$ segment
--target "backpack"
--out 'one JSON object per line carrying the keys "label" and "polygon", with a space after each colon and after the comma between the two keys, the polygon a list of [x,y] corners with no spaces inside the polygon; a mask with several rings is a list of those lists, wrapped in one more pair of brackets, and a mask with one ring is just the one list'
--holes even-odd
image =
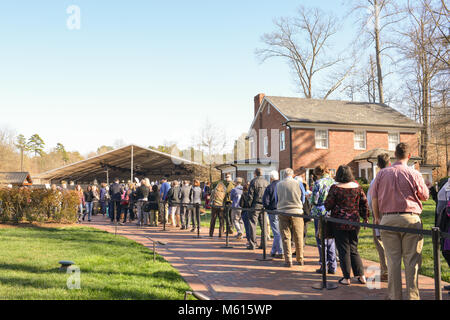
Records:
{"label": "backpack", "polygon": [[144,203],[142,207],[143,212],[150,212],[152,209],[152,203],[148,201]]}
{"label": "backpack", "polygon": [[219,188],[220,182],[212,192],[211,199],[211,203],[212,201],[214,205],[218,206],[222,206],[226,195],[226,189],[224,185],[222,183],[222,190],[219,190],[218,186]]}
{"label": "backpack", "polygon": [[121,195],[121,199],[120,204],[124,206],[129,204],[129,197],[126,191],[124,191]]}

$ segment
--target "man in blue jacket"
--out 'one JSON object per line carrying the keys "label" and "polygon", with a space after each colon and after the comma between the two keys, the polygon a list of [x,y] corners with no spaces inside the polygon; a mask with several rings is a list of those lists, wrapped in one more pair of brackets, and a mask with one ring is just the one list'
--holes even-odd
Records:
{"label": "man in blue jacket", "polygon": [[241,207],[239,205],[240,201],[243,191],[243,185],[242,187],[243,179],[239,177],[236,180],[236,187],[231,190],[230,195],[230,199],[232,203],[231,219],[233,224],[236,229],[237,233],[237,238],[238,240],[242,239],[243,234],[244,226],[242,218],[242,210],[236,210]]}
{"label": "man in blue jacket", "polygon": [[171,187],[166,178],[161,178],[160,197],[161,201],[160,206],[160,212],[159,216],[161,221],[159,222],[161,223],[166,222],[167,224],[168,218],[168,207],[167,196],[168,192]]}
{"label": "man in blue jacket", "polygon": [[[265,190],[263,197],[263,205],[266,210],[277,210],[277,185],[279,182],[279,176],[278,172],[274,170],[270,174],[270,184]],[[283,258],[283,252],[282,241],[279,226],[279,220],[278,215],[268,214],[269,220],[273,235],[273,243],[271,251],[271,256],[277,258]]]}

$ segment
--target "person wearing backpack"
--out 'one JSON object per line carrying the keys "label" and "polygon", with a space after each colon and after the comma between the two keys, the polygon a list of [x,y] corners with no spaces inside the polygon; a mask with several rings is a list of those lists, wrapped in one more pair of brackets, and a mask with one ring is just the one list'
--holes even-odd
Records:
{"label": "person wearing backpack", "polygon": [[211,211],[211,218],[209,234],[210,237],[213,237],[214,231],[215,229],[216,219],[219,218],[219,239],[224,232],[224,224],[225,220],[223,208],[217,208],[223,206],[224,201],[226,194],[226,188],[223,182],[221,180],[213,190],[211,196],[211,202],[212,206]]}

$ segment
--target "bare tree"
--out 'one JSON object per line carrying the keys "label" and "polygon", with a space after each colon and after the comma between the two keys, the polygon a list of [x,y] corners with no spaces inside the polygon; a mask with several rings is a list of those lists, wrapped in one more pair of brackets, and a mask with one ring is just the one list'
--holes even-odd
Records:
{"label": "bare tree", "polygon": [[203,156],[202,162],[209,167],[209,178],[212,183],[212,179],[213,167],[214,165],[223,163],[225,150],[228,144],[225,132],[219,125],[211,123],[207,118],[199,131],[198,135],[192,138],[193,144],[202,151]]}
{"label": "bare tree", "polygon": [[421,4],[423,8],[427,11],[433,22],[436,27],[436,39],[430,45],[428,49],[426,47],[427,53],[440,60],[444,68],[450,68],[450,55],[449,51],[450,43],[450,35],[449,31],[450,25],[450,11],[444,0],[436,1],[421,0]]}
{"label": "bare tree", "polygon": [[398,46],[403,57],[403,61],[405,65],[403,72],[406,81],[410,103],[414,105],[416,119],[423,124],[420,143],[421,147],[421,153],[424,163],[429,162],[429,148],[432,125],[433,105],[432,98],[438,88],[438,84],[437,77],[442,69],[442,63],[438,57],[430,52],[436,39],[438,28],[426,6],[431,6],[431,0],[425,0],[427,5],[421,0],[414,3],[408,1],[407,10],[409,19],[404,31],[399,33],[403,36],[398,42]]}
{"label": "bare tree", "polygon": [[[377,79],[378,103],[385,103],[385,98],[383,81],[386,75],[383,72],[382,56],[388,56],[387,50],[396,47],[386,39],[389,38],[385,35],[391,28],[399,23],[404,17],[400,14],[401,12],[397,0],[350,0],[355,4],[351,11],[360,13],[359,20],[361,27],[359,36],[357,38],[364,39],[363,46],[368,48],[373,45],[374,49]],[[367,37],[359,37],[363,34],[367,34]]]}
{"label": "bare tree", "polygon": [[327,87],[322,89],[323,93],[321,98],[326,99],[336,90],[340,87],[355,65],[354,58],[352,66],[345,66],[347,59],[341,54],[335,54],[331,57],[327,57],[327,52],[330,48],[330,40],[336,34],[339,27],[337,18],[331,15],[326,14],[317,8],[307,9],[301,6],[298,12],[298,16],[291,18],[278,18],[274,22],[276,28],[275,32],[263,34],[261,41],[266,44],[265,48],[256,50],[256,55],[261,58],[263,62],[271,58],[278,57],[284,58],[288,63],[294,72],[296,80],[303,94],[307,98],[314,98],[316,90],[316,85],[314,81],[318,75],[322,73],[327,83]]}

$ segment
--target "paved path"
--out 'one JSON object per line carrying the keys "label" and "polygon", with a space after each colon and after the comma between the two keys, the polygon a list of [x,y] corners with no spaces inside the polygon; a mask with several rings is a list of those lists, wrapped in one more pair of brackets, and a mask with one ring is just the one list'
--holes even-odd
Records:
{"label": "paved path", "polygon": [[[255,260],[262,257],[262,250],[248,251],[245,247],[245,241],[231,240],[232,249],[221,248],[225,245],[224,239],[208,237],[206,228],[202,228],[201,233],[203,237],[199,239],[193,238],[196,234],[168,226],[166,231],[162,231],[162,227],[140,227],[130,223],[123,226],[117,226],[117,234],[121,235],[138,242],[152,249],[152,243],[148,238],[165,242],[167,246],[158,246],[157,251],[162,256],[177,269],[193,290],[198,291],[214,299],[229,300],[233,299],[242,300],[254,299],[258,300],[271,299],[309,299],[370,300],[385,299],[387,283],[381,283],[381,289],[369,289],[353,280],[351,286],[345,286],[339,285],[338,289],[321,291],[313,289],[312,285],[320,283],[321,275],[314,272],[318,267],[318,252],[316,247],[306,246],[305,251],[306,265],[301,267],[294,264],[294,268],[290,269],[283,266],[284,260],[262,261]],[[419,283],[422,299],[434,300],[434,282],[432,278],[420,276]],[[114,233],[116,228],[107,220],[101,216],[96,216],[91,223],[85,224],[99,229]],[[340,269],[336,275],[328,276],[330,281],[336,283],[341,276]],[[372,265],[377,266],[375,262],[363,260],[365,268]],[[450,297],[447,292],[443,292],[443,297],[449,301]]]}

